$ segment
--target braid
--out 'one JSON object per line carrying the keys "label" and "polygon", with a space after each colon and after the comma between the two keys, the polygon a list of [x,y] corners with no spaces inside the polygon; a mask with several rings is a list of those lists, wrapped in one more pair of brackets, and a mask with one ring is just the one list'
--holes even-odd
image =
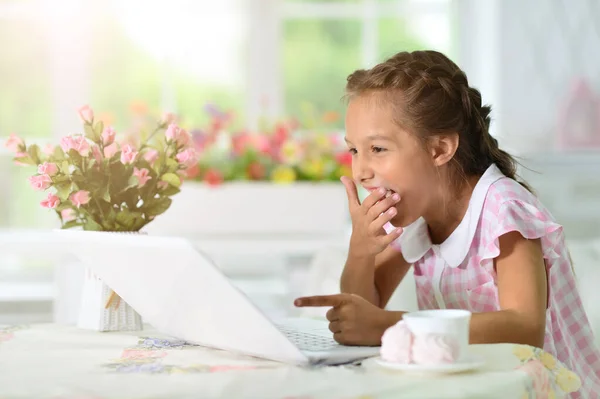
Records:
{"label": "braid", "polygon": [[432,136],[454,132],[459,134],[459,145],[453,159],[458,177],[457,184],[467,176],[480,175],[492,164],[496,164],[505,176],[516,180],[516,162],[513,157],[499,148],[497,140],[491,136],[489,132],[491,107],[482,105],[482,97],[477,89],[470,87],[465,73],[454,63],[441,53],[433,51],[400,52],[382,63],[369,70],[358,70],[348,77],[346,90],[348,96],[374,91],[385,92],[397,106],[396,123],[424,139]]}

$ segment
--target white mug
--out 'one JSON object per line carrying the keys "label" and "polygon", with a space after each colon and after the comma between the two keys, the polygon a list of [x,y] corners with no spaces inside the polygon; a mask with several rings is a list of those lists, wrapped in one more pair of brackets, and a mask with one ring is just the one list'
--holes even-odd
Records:
{"label": "white mug", "polygon": [[408,327],[415,336],[429,334],[441,334],[455,339],[458,344],[459,350],[457,361],[464,360],[469,354],[468,350],[469,340],[469,329],[471,316],[471,312],[466,310],[454,309],[441,309],[437,310],[426,310],[407,313],[403,315],[403,319]]}

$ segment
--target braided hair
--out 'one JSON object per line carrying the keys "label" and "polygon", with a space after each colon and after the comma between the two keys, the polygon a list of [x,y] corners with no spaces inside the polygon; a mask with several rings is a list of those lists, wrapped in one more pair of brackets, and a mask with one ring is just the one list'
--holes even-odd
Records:
{"label": "braided hair", "polygon": [[[346,96],[350,98],[358,95],[375,92],[382,93],[393,105],[396,124],[421,138],[425,144],[430,137],[442,134],[455,133],[459,134],[459,144],[453,159],[455,184],[460,185],[465,182],[468,176],[481,176],[491,164],[495,164],[505,176],[518,181],[517,170],[517,163],[511,155],[499,148],[497,140],[489,134],[491,106],[483,105],[480,92],[469,85],[466,75],[457,65],[444,55],[435,51],[415,51],[413,52],[401,52],[369,70],[359,69],[347,77]],[[526,183],[519,181],[526,189],[530,190]]]}

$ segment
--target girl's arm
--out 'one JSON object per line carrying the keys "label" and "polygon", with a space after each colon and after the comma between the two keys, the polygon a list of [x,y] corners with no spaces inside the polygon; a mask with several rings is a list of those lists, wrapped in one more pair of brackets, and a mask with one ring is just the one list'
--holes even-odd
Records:
{"label": "girl's arm", "polygon": [[342,274],[340,287],[342,293],[348,293],[358,295],[380,308],[384,308],[395,290],[411,266],[404,259],[401,253],[389,245],[386,249],[373,258],[358,258],[353,256],[352,251],[349,252],[348,258]]}
{"label": "girl's arm", "polygon": [[473,313],[470,330],[470,343],[517,343],[526,344],[542,348],[544,343],[548,287],[546,270],[540,240],[527,240],[518,232],[511,232],[499,237],[500,254],[494,261],[495,268],[497,273],[498,295],[501,310],[495,312]]}

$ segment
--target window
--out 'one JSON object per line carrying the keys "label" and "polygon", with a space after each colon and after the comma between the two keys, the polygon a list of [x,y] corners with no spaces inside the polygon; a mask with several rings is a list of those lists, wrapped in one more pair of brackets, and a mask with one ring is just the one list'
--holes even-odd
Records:
{"label": "window", "polygon": [[[400,51],[428,48],[437,49],[451,56],[450,11],[450,0],[287,0],[281,17],[283,26],[283,86],[286,114],[311,117],[311,113],[322,113],[329,110],[343,114],[344,105],[341,100],[347,75],[359,68],[368,68]],[[337,121],[337,127],[343,128],[343,119]]]}
{"label": "window", "polygon": [[[370,66],[401,50],[433,48],[452,54],[450,0],[222,0],[215,2],[183,0],[146,1],[142,0],[91,0],[84,2],[73,0],[0,0],[0,47],[4,50],[0,65],[0,143],[12,131],[32,141],[56,140],[81,128],[75,110],[82,104],[90,104],[99,116],[120,129],[128,127],[136,113],[145,112],[157,115],[162,111],[177,112],[186,127],[201,127],[205,122],[204,104],[211,103],[234,112],[241,123],[254,128],[262,117],[278,118],[294,116],[313,126],[323,123],[322,114],[331,110],[343,115],[344,105],[342,101],[345,79],[355,69]],[[0,195],[0,225],[46,227],[55,221],[52,215],[39,207],[40,195],[29,188],[25,180],[32,170],[3,166],[2,187],[10,187]],[[0,162],[6,166],[7,153],[0,144]],[[333,127],[343,129],[343,118],[339,118]]]}

